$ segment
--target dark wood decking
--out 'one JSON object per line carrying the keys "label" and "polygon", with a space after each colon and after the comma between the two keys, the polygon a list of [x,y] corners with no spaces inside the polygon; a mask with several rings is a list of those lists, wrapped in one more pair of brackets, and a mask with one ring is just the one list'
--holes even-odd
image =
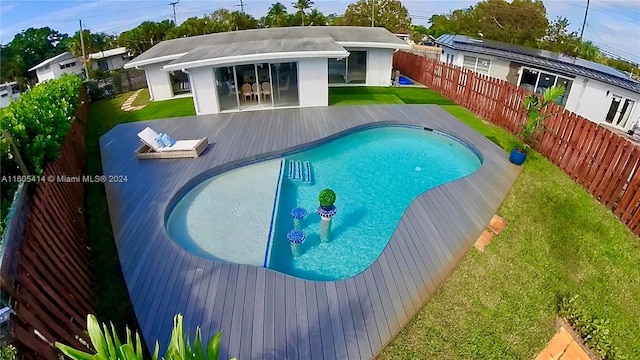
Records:
{"label": "dark wood decking", "polygon": [[[143,335],[149,345],[158,340],[164,349],[170,337],[173,316],[178,312],[184,314],[186,330],[201,326],[206,339],[222,329],[222,358],[255,359],[368,359],[376,355],[415,314],[443,282],[472,246],[508,192],[520,170],[509,163],[505,152],[436,105],[381,105],[371,106],[307,108],[212,115],[118,125],[100,139],[104,175],[127,175],[127,183],[105,183],[114,234],[124,276]],[[451,134],[473,146],[483,157],[482,167],[472,175],[429,191],[415,199],[405,213],[383,253],[369,268],[354,278],[335,282],[306,281],[259,267],[218,263],[192,255],[175,244],[166,233],[164,219],[167,206],[177,191],[197,175],[211,168],[318,140],[356,126],[385,121],[424,126]],[[147,126],[181,140],[207,136],[212,143],[198,159],[137,160],[134,153],[139,144],[136,134]]]}

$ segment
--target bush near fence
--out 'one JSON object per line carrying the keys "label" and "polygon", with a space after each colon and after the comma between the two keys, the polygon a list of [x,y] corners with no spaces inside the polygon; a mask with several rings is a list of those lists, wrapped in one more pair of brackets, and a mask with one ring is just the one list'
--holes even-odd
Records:
{"label": "bush near fence", "polygon": [[[545,122],[549,130],[541,134],[534,148],[554,163],[604,205],[611,209],[631,231],[640,236],[640,148],[629,140],[605,127],[569,111],[558,105],[552,105],[550,111],[555,114]],[[522,101],[530,92],[511,83],[406,52],[395,52],[393,62],[394,68],[470,110],[479,116],[515,134],[520,130],[526,119]]]}
{"label": "bush near fence", "polygon": [[[74,121],[82,85],[82,79],[75,75],[64,75],[60,79],[50,80],[36,86],[22,95],[19,99],[0,111],[0,129],[9,133],[13,143],[26,166],[26,171],[32,175],[42,175],[45,165],[58,157],[62,144]],[[1,166],[1,174],[6,181],[2,182],[0,232],[4,229],[3,223],[18,184],[13,179],[18,175],[22,175],[15,158],[9,151],[11,144],[3,132],[1,146],[2,157]]]}
{"label": "bush near fence", "polygon": [[93,291],[91,287],[93,282],[89,264],[88,234],[84,208],[84,184],[80,182],[70,182],[59,180],[65,177],[85,174],[85,129],[88,116],[87,93],[79,87],[76,94],[67,98],[75,98],[77,106],[68,127],[58,152],[53,156],[56,160],[50,161],[42,172],[44,178],[57,180],[26,184],[33,188],[30,207],[19,207],[28,210],[18,212],[11,218],[12,225],[21,227],[20,234],[24,233],[24,239],[13,257],[18,260],[14,272],[9,274],[3,271],[0,277],[0,289],[10,295],[8,302],[15,312],[12,318],[12,331],[13,343],[18,349],[22,359],[58,359],[61,353],[53,347],[53,342],[60,341],[78,348],[86,347],[89,339],[85,331],[87,314],[95,312]]}

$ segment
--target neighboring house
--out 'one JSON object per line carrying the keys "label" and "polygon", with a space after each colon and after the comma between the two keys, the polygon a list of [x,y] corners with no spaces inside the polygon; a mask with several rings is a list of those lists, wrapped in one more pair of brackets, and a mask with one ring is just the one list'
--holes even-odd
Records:
{"label": "neighboring house", "polygon": [[411,35],[409,34],[399,33],[393,34],[408,44],[411,45],[415,44],[415,42],[411,39]]}
{"label": "neighboring house", "polygon": [[126,63],[131,59],[131,55],[125,47],[121,47],[113,49],[107,50],[90,54],[88,59],[92,60],[92,68],[95,70],[109,71],[118,69],[122,69]]}
{"label": "neighboring house", "polygon": [[0,108],[6,108],[9,104],[11,99],[16,99],[16,100],[20,97],[21,93],[21,89],[17,84],[17,82],[7,82],[0,85]]}
{"label": "neighboring house", "polygon": [[328,106],[328,87],[333,86],[388,86],[391,82],[393,52],[398,49],[410,49],[407,44],[383,28],[347,27],[329,27],[294,27],[245,30],[174,39],[161,42],[126,64],[125,68],[144,68],[152,100],[163,100],[183,95],[192,95],[197,114],[211,114],[226,111],[254,110],[264,108]]}
{"label": "neighboring house", "polygon": [[80,74],[84,74],[82,57],[76,57],[68,52],[66,52],[46,60],[28,70],[33,71],[35,70],[38,78],[38,82],[42,82],[47,80],[59,78],[63,74],[67,73]]}
{"label": "neighboring house", "polygon": [[640,119],[640,84],[622,72],[604,65],[589,61],[543,50],[523,47],[494,41],[477,39],[459,35],[442,35],[437,42],[442,48],[441,61],[504,80],[538,93],[553,85],[563,85],[567,90],[565,95],[556,101],[567,109],[596,123],[603,123],[624,131],[630,130]]}

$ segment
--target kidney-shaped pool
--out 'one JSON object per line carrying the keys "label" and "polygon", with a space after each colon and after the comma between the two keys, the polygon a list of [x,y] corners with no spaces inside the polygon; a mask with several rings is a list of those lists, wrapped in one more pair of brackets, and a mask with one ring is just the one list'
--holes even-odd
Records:
{"label": "kidney-shaped pool", "polygon": [[[169,209],[166,225],[169,236],[186,250],[211,260],[262,266],[297,277],[310,280],[333,281],[353,277],[367,268],[380,256],[407,207],[417,196],[435,187],[469,175],[479,168],[481,160],[473,150],[462,142],[445,134],[414,127],[386,126],[357,131],[313,147],[226,171],[194,185]],[[336,194],[337,212],[331,221],[331,241],[323,242],[320,238],[321,218],[316,212],[320,190],[330,187]],[[295,226],[290,210],[297,207],[304,208],[308,212],[299,225],[305,236],[294,257],[287,235]]]}

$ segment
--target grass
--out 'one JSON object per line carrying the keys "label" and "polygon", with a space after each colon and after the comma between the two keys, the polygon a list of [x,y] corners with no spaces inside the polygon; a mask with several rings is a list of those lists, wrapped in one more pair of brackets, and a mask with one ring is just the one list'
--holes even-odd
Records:
{"label": "grass", "polygon": [[[114,241],[108,210],[104,186],[98,183],[86,183],[86,205],[89,222],[89,237],[91,245],[92,266],[94,277],[94,291],[96,295],[96,314],[101,322],[112,321],[119,331],[123,331],[126,325],[133,329],[138,329],[136,321],[124,282]],[[86,135],[87,157],[87,175],[102,175],[99,147],[99,137],[118,124],[130,122],[179,116],[195,115],[192,98],[186,98],[150,103],[142,110],[134,112],[125,112],[120,109],[121,104],[133,93],[120,94],[113,99],[91,103]],[[138,98],[145,95],[143,91]]]}
{"label": "grass", "polygon": [[[577,294],[592,316],[608,320],[613,344],[629,358],[640,358],[640,327],[636,321],[640,316],[640,241],[621,222],[553,164],[538,154],[530,154],[519,177],[497,213],[510,224],[483,253],[472,250],[433,297],[385,348],[378,359],[533,359],[554,334],[558,300],[560,296]],[[135,323],[127,293],[123,283],[108,216],[103,185],[88,184],[87,197],[98,302],[98,316],[105,320],[112,320],[116,326]],[[400,88],[337,88],[330,91],[330,104],[395,103],[435,103],[507,151],[515,140],[509,133],[478,118],[471,113],[429,89]],[[121,96],[115,99],[92,104],[87,136],[89,174],[101,174],[97,138],[115,124],[148,119],[194,114],[190,98],[150,104],[139,112],[125,114],[118,109],[125,97]]]}
{"label": "grass", "polygon": [[[578,294],[582,303],[592,317],[609,320],[608,326],[613,344],[628,358],[640,358],[640,326],[637,321],[640,316],[640,241],[610,211],[595,200],[580,186],[544,157],[536,153],[529,156],[519,177],[498,211],[509,224],[483,254],[472,249],[434,296],[384,349],[377,359],[533,359],[544,347],[554,334],[558,300],[562,296]],[[394,95],[406,102],[417,103],[438,103],[447,111],[508,152],[516,141],[511,134],[477,117],[463,107],[441,100],[431,90],[400,88],[373,88],[372,93]],[[331,89],[330,98],[334,104],[362,104],[358,101],[369,89],[356,89],[352,98],[346,89]]]}
{"label": "grass", "polygon": [[450,105],[455,103],[434,91],[423,88],[411,87],[340,87],[338,88],[331,88],[329,94],[329,105],[335,105],[390,104],[427,104]]}
{"label": "grass", "polygon": [[148,88],[144,88],[138,95],[132,103],[131,105],[135,107],[136,106],[146,105],[150,103],[150,95],[149,90]]}

